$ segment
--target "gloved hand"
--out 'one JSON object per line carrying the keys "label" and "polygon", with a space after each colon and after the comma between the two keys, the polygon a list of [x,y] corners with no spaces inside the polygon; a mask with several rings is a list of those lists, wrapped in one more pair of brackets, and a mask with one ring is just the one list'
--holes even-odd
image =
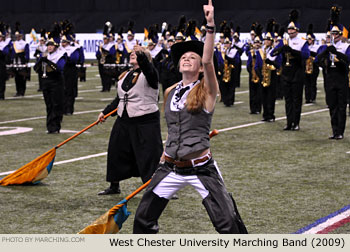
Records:
{"label": "gloved hand", "polygon": [[330,53],[335,54],[337,52],[336,48],[332,45],[330,46],[328,46],[327,49]]}

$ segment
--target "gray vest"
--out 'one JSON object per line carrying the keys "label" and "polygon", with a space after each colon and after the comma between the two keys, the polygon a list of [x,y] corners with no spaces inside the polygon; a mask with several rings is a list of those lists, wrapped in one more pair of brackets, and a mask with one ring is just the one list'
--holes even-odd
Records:
{"label": "gray vest", "polygon": [[146,79],[144,74],[141,72],[136,83],[129,91],[125,92],[122,88],[122,84],[127,75],[127,74],[120,80],[118,82],[118,94],[120,101],[118,107],[118,114],[121,118],[124,110],[124,105],[126,102],[126,107],[129,117],[136,117],[155,112],[159,110],[158,105],[158,95],[159,89],[153,89],[148,83]]}
{"label": "gray vest", "polygon": [[168,128],[168,136],[165,149],[165,152],[173,158],[176,159],[180,159],[185,156],[191,153],[209,148],[210,147],[209,138],[209,134],[213,112],[207,113],[202,110],[198,113],[194,114],[189,113],[186,107],[180,111],[171,111],[170,106],[171,101],[175,91],[175,89],[171,90],[167,99],[165,109],[165,116]]}

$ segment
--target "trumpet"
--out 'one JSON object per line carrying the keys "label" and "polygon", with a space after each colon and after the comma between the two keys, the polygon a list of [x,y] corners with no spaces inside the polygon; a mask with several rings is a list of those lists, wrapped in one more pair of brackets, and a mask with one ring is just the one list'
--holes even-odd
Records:
{"label": "trumpet", "polygon": [[[42,72],[43,70],[42,78],[47,78],[47,63],[46,62],[42,62]],[[45,57],[47,57],[47,52],[44,52],[43,55]]]}
{"label": "trumpet", "polygon": [[[335,64],[335,56],[334,54],[330,54],[331,66],[329,66],[333,68],[336,67]],[[333,46],[335,45],[334,40],[334,38],[332,34],[331,33],[330,40],[330,45]]]}
{"label": "trumpet", "polygon": [[[291,56],[289,52],[287,53],[286,54],[286,62],[285,66],[288,66],[289,68],[290,64],[290,56]],[[289,45],[289,44],[288,40],[284,38],[283,40],[283,44],[285,45]]]}

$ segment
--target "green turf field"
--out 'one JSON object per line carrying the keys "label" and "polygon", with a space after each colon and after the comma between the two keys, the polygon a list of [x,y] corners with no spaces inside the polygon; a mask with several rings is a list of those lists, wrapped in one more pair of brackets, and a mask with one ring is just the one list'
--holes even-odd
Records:
{"label": "green turf field", "polygon": [[[348,164],[350,147],[350,134],[348,128],[342,141],[328,140],[331,130],[329,114],[325,104],[323,85],[323,79],[319,76],[317,103],[310,106],[304,106],[299,132],[281,130],[285,124],[284,101],[277,101],[276,110],[276,123],[260,123],[261,115],[250,115],[247,76],[246,70],[242,69],[241,87],[236,90],[236,105],[228,108],[218,101],[213,120],[212,129],[224,130],[211,140],[211,149],[223,175],[227,189],[232,192],[249,233],[292,233],[349,204],[350,169]],[[98,196],[97,193],[109,185],[105,182],[106,166],[106,155],[73,162],[59,163],[62,161],[106,152],[110,131],[115,118],[109,118],[106,123],[94,127],[87,132],[57,150],[56,162],[51,173],[40,185],[0,187],[0,208],[1,218],[0,233],[48,233],[77,233],[142,184],[140,178],[134,178],[121,182],[122,195]],[[0,148],[1,158],[0,173],[18,169],[75,133],[64,133],[53,135],[46,134],[45,118],[46,114],[44,100],[38,91],[37,77],[33,72],[31,82],[27,82],[26,97],[18,99],[11,98],[15,93],[14,78],[7,81],[6,100],[0,102],[0,132],[5,130],[1,127],[23,127],[34,128],[29,132],[20,134],[0,136]],[[171,201],[159,221],[161,233],[216,233],[196,191],[190,187],[179,192],[179,200]],[[79,96],[75,104],[75,115],[63,118],[62,130],[79,131],[95,121],[100,111],[113,99],[116,92],[114,87],[110,93],[100,93],[101,86],[97,68],[93,67],[87,69],[87,82],[79,82]],[[132,213],[120,232],[127,234],[132,233],[133,218],[142,192],[128,203],[128,208]],[[333,233],[350,233],[350,225],[339,228]],[[166,125],[162,115],[162,135],[165,140]]]}

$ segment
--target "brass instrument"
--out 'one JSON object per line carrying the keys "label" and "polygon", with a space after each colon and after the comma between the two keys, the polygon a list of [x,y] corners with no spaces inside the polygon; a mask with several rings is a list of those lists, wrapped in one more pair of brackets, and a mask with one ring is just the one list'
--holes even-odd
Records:
{"label": "brass instrument", "polygon": [[[285,66],[288,66],[289,68],[290,64],[290,59],[291,55],[288,51],[285,55],[286,55],[286,62]],[[287,39],[283,39],[283,44],[285,45],[289,45],[288,40]]]}
{"label": "brass instrument", "polygon": [[[42,72],[43,70],[42,78],[47,78],[47,63],[46,62],[42,62]],[[47,57],[47,52],[44,52],[43,55],[43,57]]]}
{"label": "brass instrument", "polygon": [[256,62],[256,60],[255,55],[256,57],[255,49],[251,49],[252,63],[252,71],[251,69],[252,77],[252,81],[253,83],[257,83],[259,82],[259,78],[255,70]]}
{"label": "brass instrument", "polygon": [[[331,64],[330,68],[331,66],[332,68],[336,67],[335,64],[335,56],[334,54],[330,54]],[[334,40],[334,38],[332,34],[331,33],[330,40],[330,45],[333,46],[335,45]]]}
{"label": "brass instrument", "polygon": [[116,57],[116,64],[120,64],[121,62],[121,58],[122,54],[118,51],[117,50]]}
{"label": "brass instrument", "polygon": [[315,59],[315,57],[310,56],[306,61],[305,73],[308,74],[312,74],[313,72],[313,63]]}
{"label": "brass instrument", "polygon": [[228,60],[226,58],[224,61],[224,68],[223,79],[222,77],[223,82],[227,83],[230,82],[231,78],[231,73],[233,68],[234,70],[234,66],[233,64],[229,64]]}
{"label": "brass instrument", "polygon": [[270,86],[271,82],[271,71],[276,70],[276,69],[273,65],[269,64],[266,63],[267,53],[267,48],[264,49],[263,58],[262,74],[263,78],[262,83],[263,87],[267,87]]}

